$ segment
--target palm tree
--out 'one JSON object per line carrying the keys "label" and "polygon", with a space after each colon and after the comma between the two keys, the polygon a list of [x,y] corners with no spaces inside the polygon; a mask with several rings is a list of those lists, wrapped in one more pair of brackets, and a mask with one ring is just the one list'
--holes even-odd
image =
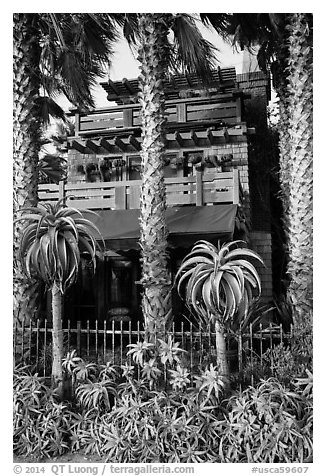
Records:
{"label": "palm tree", "polygon": [[[20,210],[25,207],[36,206],[37,200],[39,154],[42,141],[43,124],[47,122],[49,114],[64,119],[64,113],[52,98],[61,92],[74,104],[82,108],[94,107],[94,103],[91,94],[91,89],[95,82],[96,77],[103,75],[103,67],[108,64],[112,51],[111,46],[116,37],[116,30],[109,16],[105,14],[36,14],[15,13],[14,18],[14,53],[13,70],[14,74],[13,141],[14,172],[13,177],[13,205],[14,219],[16,219]],[[19,259],[19,245],[21,238],[23,223],[14,221],[14,321],[20,324],[24,318],[27,323],[33,318],[33,299],[37,291],[37,282],[26,280]],[[122,21],[117,13],[117,20]]]}
{"label": "palm tree", "polygon": [[[168,270],[167,235],[165,218],[166,202],[163,170],[164,140],[164,96],[163,81],[167,78],[170,71],[197,72],[200,77],[209,80],[210,74],[214,59],[214,48],[210,43],[204,40],[191,16],[184,14],[169,14],[148,13],[139,15],[139,39],[138,56],[141,72],[139,79],[139,101],[141,106],[142,126],[142,181],[140,211],[140,242],[141,250],[143,295],[142,304],[145,326],[150,335],[163,333],[171,315],[171,277]],[[172,42],[169,35],[172,31]]]}
{"label": "palm tree", "polygon": [[222,376],[228,381],[229,377],[229,370],[226,355],[226,345],[224,335],[226,328],[241,328],[241,324],[245,321],[255,292],[258,297],[261,291],[261,285],[259,276],[253,264],[248,261],[248,257],[263,262],[257,253],[249,249],[237,246],[244,242],[236,241],[217,247],[207,241],[201,240],[195,244],[192,250],[184,259],[175,277],[178,292],[181,297],[184,293],[187,306],[195,311],[196,316],[199,320],[200,327],[207,331],[215,327],[216,337],[217,364]]}
{"label": "palm tree", "polygon": [[39,279],[51,290],[52,300],[52,319],[53,323],[52,340],[52,381],[54,388],[57,388],[60,396],[62,391],[63,375],[62,371],[63,345],[62,318],[62,304],[63,296],[67,288],[77,280],[81,252],[87,252],[92,263],[94,271],[96,267],[96,256],[97,243],[94,237],[94,232],[100,235],[99,231],[93,223],[84,217],[80,211],[65,206],[62,200],[55,204],[42,204],[38,207],[31,207],[21,210],[22,216],[16,220],[24,221],[24,226],[19,251],[21,263],[28,279]]}
{"label": "palm tree", "polygon": [[220,14],[202,14],[202,19],[206,24],[210,23],[218,32],[231,37],[234,45],[249,49],[255,45],[259,46],[257,57],[260,66],[264,71],[269,67],[272,73],[274,86],[279,97],[280,177],[284,217],[284,226],[287,237],[288,261],[287,272],[289,279],[288,295],[293,307],[293,316],[296,328],[311,324],[312,312],[312,283],[313,279],[312,252],[313,235],[312,190],[313,179],[312,164],[312,107],[313,101],[312,90],[312,14],[301,13],[279,14],[257,14],[231,14],[223,18],[225,24],[221,25]]}

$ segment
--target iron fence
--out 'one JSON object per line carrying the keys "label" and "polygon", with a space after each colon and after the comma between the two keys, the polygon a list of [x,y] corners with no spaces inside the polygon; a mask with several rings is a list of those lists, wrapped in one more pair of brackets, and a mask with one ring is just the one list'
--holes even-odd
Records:
{"label": "iron fence", "polygon": [[[72,323],[69,319],[63,327],[64,345],[65,353],[76,349],[77,355],[89,362],[105,363],[109,361],[116,366],[130,361],[130,356],[127,356],[128,346],[144,339],[145,332],[140,322],[135,323],[118,321],[89,321]],[[272,375],[274,366],[273,353],[269,350],[280,344],[288,345],[293,335],[292,329],[288,333],[283,332],[282,326],[277,326],[271,323],[267,326],[259,325],[254,328],[250,325],[246,332],[229,332],[225,334],[227,350],[227,357],[231,373],[240,381],[246,380],[253,381],[253,368],[259,366],[264,367]],[[20,361],[35,367],[40,374],[46,376],[51,373],[52,345],[52,328],[46,320],[42,322],[38,322],[14,327],[14,358],[16,363]],[[179,342],[179,347],[187,352],[181,352],[181,363],[188,368],[192,376],[211,363],[216,363],[215,331],[197,328],[190,323],[182,323],[178,326],[173,325],[163,338],[167,339],[170,335],[174,342]]]}

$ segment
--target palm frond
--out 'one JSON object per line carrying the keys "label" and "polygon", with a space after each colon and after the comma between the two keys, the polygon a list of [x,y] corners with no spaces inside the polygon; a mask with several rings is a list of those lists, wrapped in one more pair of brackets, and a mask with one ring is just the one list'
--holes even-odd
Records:
{"label": "palm frond", "polygon": [[212,27],[217,31],[218,35],[222,37],[224,41],[230,42],[229,34],[228,34],[230,26],[231,16],[230,14],[220,13],[200,13],[200,18],[203,23],[206,27]]}
{"label": "palm frond", "polygon": [[66,116],[64,111],[59,104],[49,97],[45,96],[40,96],[35,99],[35,103],[37,110],[37,115],[41,120],[44,125],[49,125],[50,121],[50,117],[57,119],[61,119],[62,121],[66,121]]}
{"label": "palm frond", "polygon": [[204,83],[208,82],[211,77],[211,71],[215,68],[217,61],[216,53],[218,49],[203,37],[197,26],[193,17],[187,14],[178,14],[174,16],[172,28],[174,36],[174,45],[172,59],[177,70],[180,69],[182,73],[197,73]]}

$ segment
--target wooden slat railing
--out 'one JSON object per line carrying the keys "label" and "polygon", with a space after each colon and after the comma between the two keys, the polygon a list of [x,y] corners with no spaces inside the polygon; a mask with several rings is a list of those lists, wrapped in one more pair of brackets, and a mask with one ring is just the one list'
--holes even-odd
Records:
{"label": "wooden slat railing", "polygon": [[[242,118],[241,101],[241,97],[230,94],[222,94],[217,98],[189,98],[170,101],[166,101],[165,112],[168,124],[188,123],[192,125],[204,123],[213,123],[217,121],[223,121],[228,124],[236,124],[241,122]],[[95,133],[101,133],[111,131],[115,132],[122,129],[132,129],[141,125],[140,106],[136,104],[125,105],[99,109],[84,115],[75,110],[75,137],[80,137]]]}
{"label": "wooden slat railing", "polygon": [[[141,180],[130,180],[125,181],[66,184],[62,182],[58,185],[54,184],[45,184],[39,185],[39,201],[44,202],[54,202],[63,197],[67,196],[67,205],[80,209],[139,209]],[[239,171],[235,169],[230,172],[212,172],[204,173],[198,169],[195,176],[170,178],[165,178],[167,203],[168,206],[188,205],[192,204],[198,206],[222,203],[239,204],[241,200],[239,176]]]}

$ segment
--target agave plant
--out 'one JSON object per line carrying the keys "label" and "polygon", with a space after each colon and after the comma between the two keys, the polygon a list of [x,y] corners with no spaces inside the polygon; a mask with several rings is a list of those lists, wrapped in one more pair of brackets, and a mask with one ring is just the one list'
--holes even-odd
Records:
{"label": "agave plant", "polygon": [[22,210],[22,216],[17,220],[24,220],[25,226],[20,244],[20,258],[26,275],[30,278],[35,277],[42,280],[51,291],[52,295],[52,312],[53,326],[52,341],[53,345],[52,360],[52,378],[53,386],[58,389],[58,395],[62,393],[63,374],[61,365],[63,356],[62,309],[62,300],[66,289],[74,283],[77,279],[81,253],[85,251],[89,254],[95,272],[97,243],[95,239],[95,232],[100,236],[98,228],[89,220],[84,217],[80,210],[66,207],[63,199],[54,204],[41,204],[37,207],[26,208]]}
{"label": "agave plant", "polygon": [[239,246],[243,241],[235,241],[216,247],[207,241],[201,240],[196,243],[189,254],[184,258],[176,275],[177,290],[180,296],[185,295],[185,300],[188,307],[193,310],[200,321],[201,326],[208,328],[213,324],[215,327],[216,337],[217,363],[222,375],[228,378],[229,372],[226,357],[226,347],[224,335],[225,328],[234,324],[236,319],[243,318],[247,313],[253,298],[259,296],[261,292],[260,278],[254,266],[247,258],[252,258],[264,263],[259,255],[250,249]]}

